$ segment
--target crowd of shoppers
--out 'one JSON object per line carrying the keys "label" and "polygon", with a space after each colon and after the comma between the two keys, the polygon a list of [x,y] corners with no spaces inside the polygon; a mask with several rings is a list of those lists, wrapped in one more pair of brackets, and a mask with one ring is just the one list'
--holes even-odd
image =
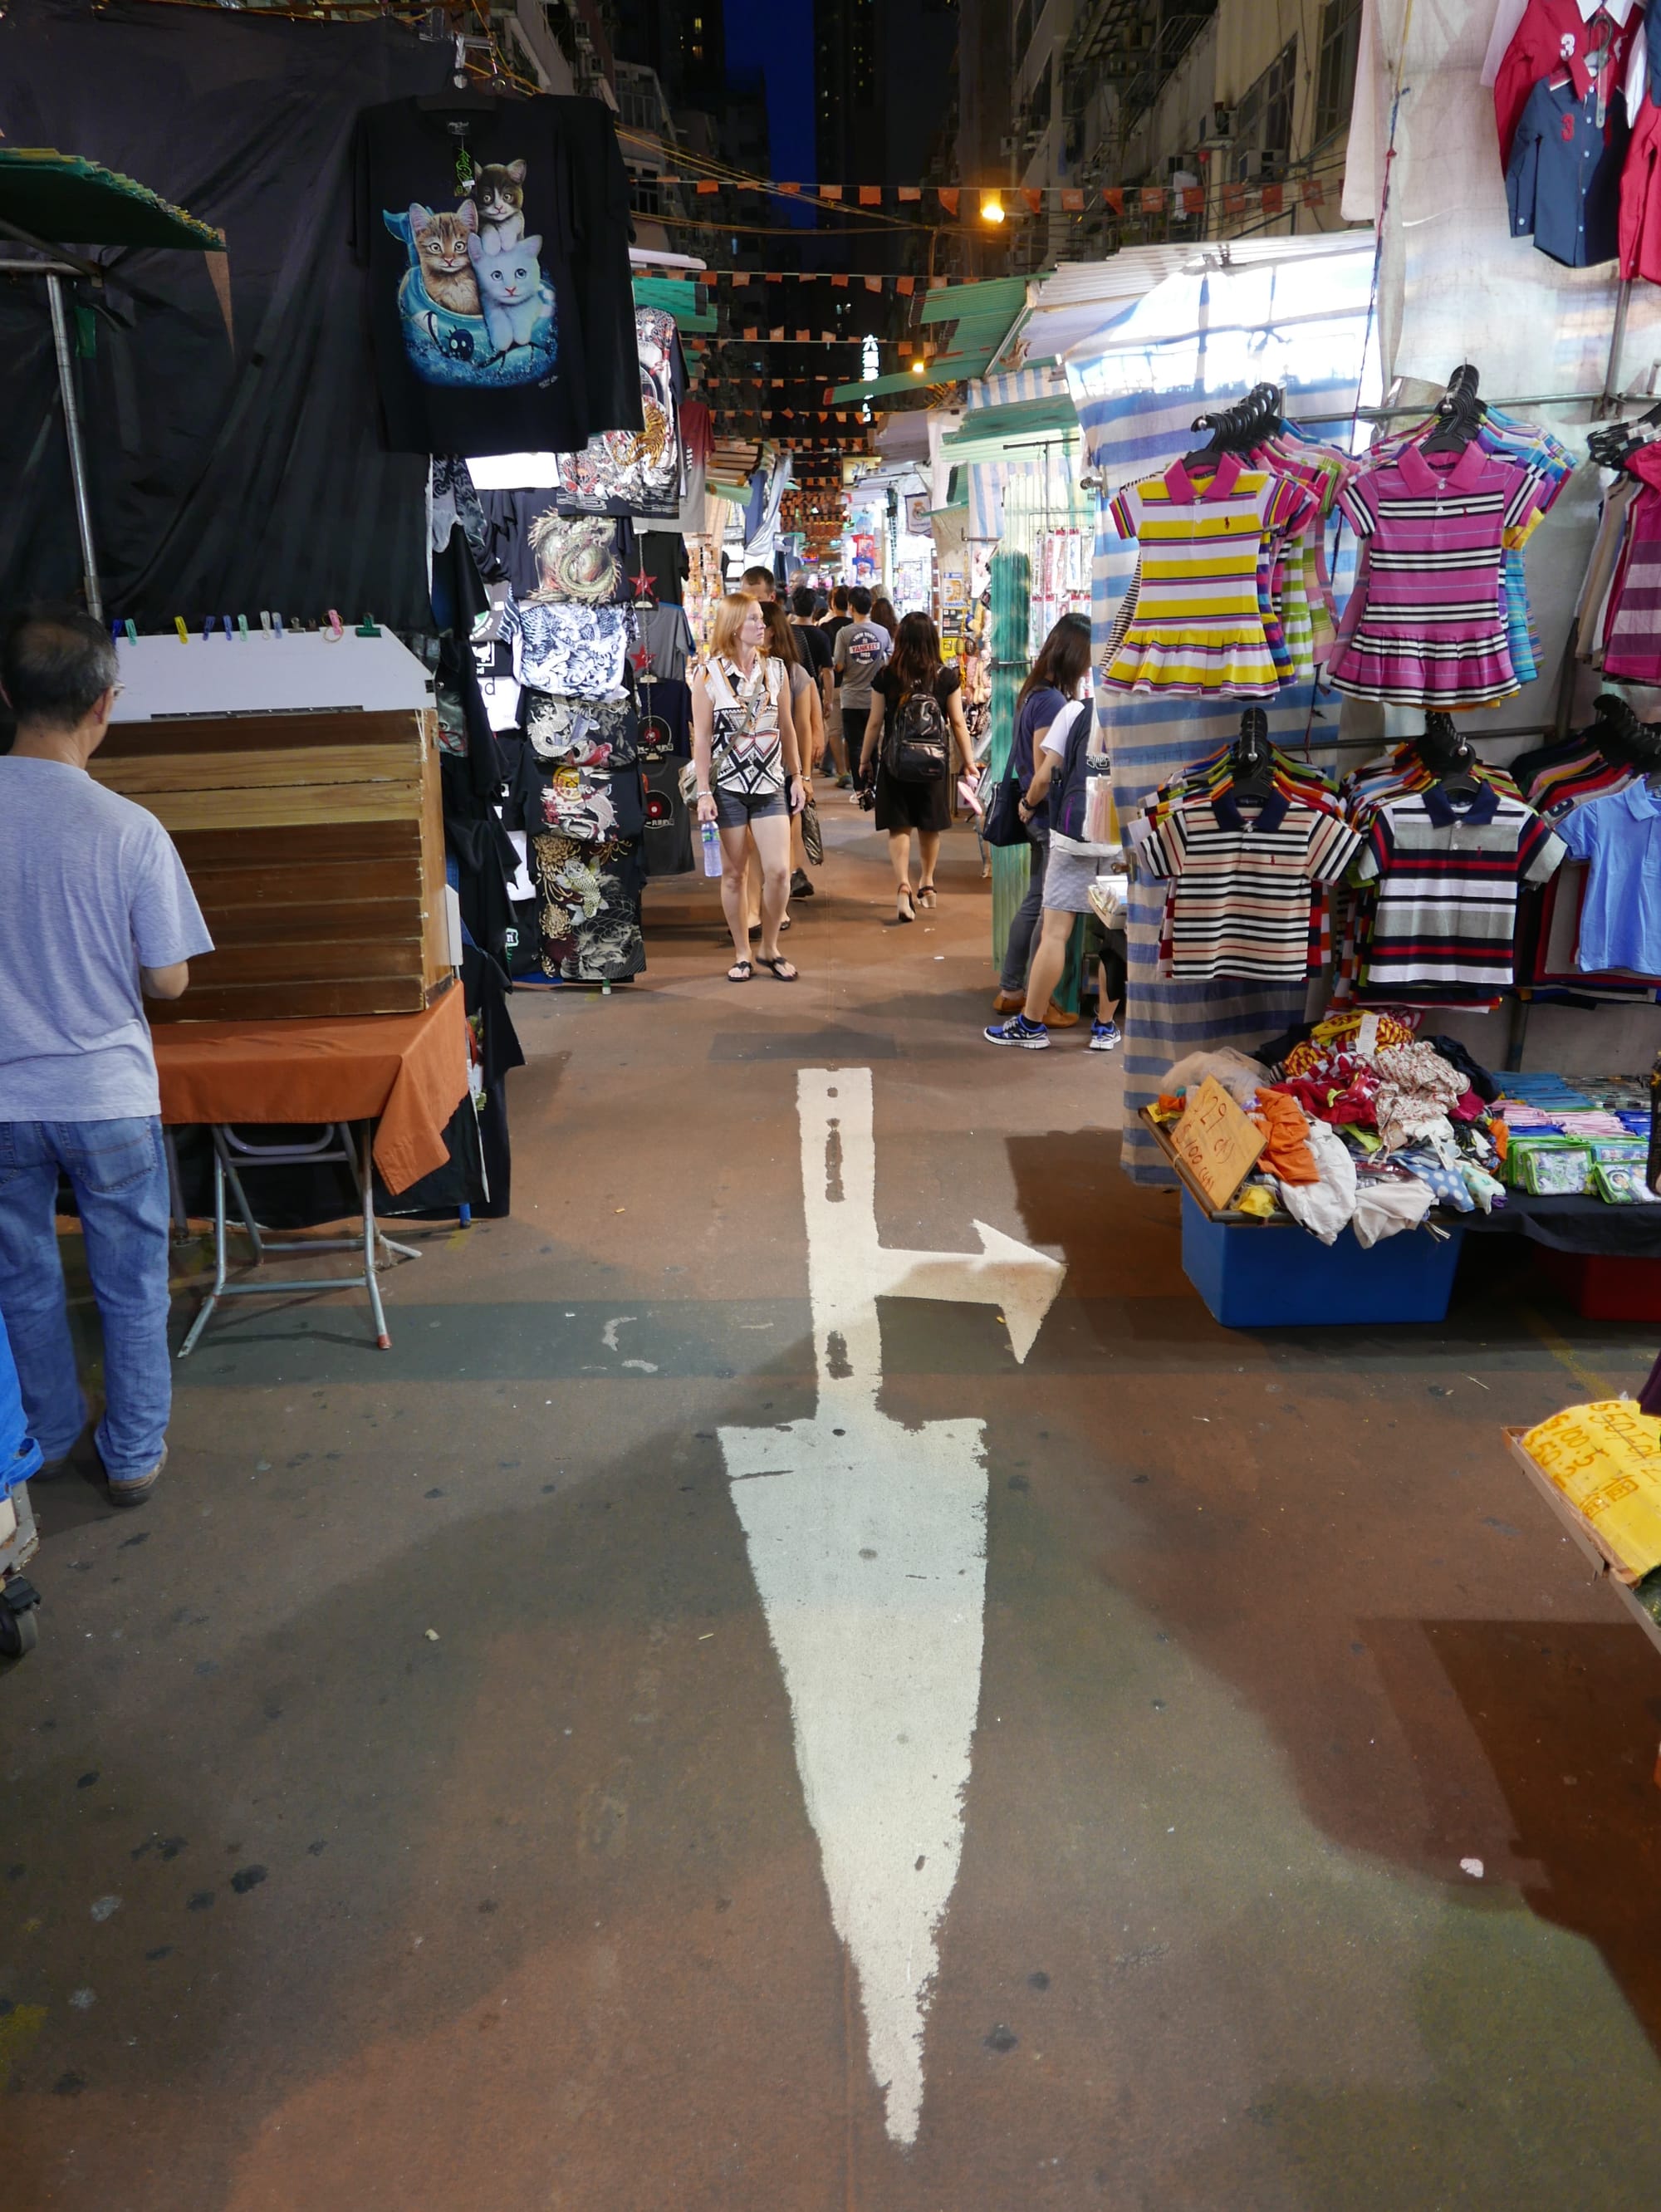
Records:
{"label": "crowd of shoppers", "polygon": [[[694,679],[694,758],[700,819],[718,824],[723,854],[722,901],[735,955],[729,978],[747,981],[758,966],[790,982],[798,971],[779,951],[779,936],[791,927],[789,902],[814,896],[804,837],[815,775],[831,775],[874,813],[875,830],[887,838],[899,925],[936,906],[940,840],[952,822],[954,789],[973,795],[980,781],[957,667],[943,659],[934,622],[921,611],[898,617],[891,601],[860,585],[834,586],[823,605],[806,584],[781,601],[773,570],[755,564],[718,607],[706,654]],[[1126,969],[1123,903],[1112,887],[1117,849],[1086,842],[1078,833],[1088,767],[1090,629],[1083,617],[1066,615],[1050,631],[1017,697],[1010,759],[1028,860],[1028,887],[1008,931],[987,1042],[1026,1049],[1047,1048],[1052,1030],[1080,1021],[1056,1002],[1077,923],[1082,922],[1082,995],[1096,997],[1088,1048],[1102,1053],[1117,1048]]]}

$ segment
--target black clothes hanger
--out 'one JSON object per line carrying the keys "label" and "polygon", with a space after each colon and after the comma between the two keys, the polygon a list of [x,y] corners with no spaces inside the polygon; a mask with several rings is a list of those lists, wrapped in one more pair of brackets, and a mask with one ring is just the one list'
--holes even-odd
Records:
{"label": "black clothes hanger", "polygon": [[1267,797],[1272,789],[1276,757],[1269,742],[1266,714],[1262,708],[1252,707],[1243,710],[1240,734],[1230,752],[1231,790],[1236,797]]}
{"label": "black clothes hanger", "polygon": [[1661,732],[1642,722],[1628,703],[1612,692],[1600,693],[1594,703],[1594,722],[1586,734],[1600,753],[1613,765],[1630,768],[1646,775],[1661,770]]}
{"label": "black clothes hanger", "polygon": [[1185,467],[1212,464],[1227,452],[1248,453],[1281,422],[1283,408],[1282,395],[1278,386],[1266,382],[1255,386],[1244,399],[1222,410],[1197,416],[1190,427],[1195,431],[1208,430],[1211,433],[1208,445],[1183,457]]}
{"label": "black clothes hanger", "polygon": [[1450,714],[1434,710],[1427,714],[1425,731],[1413,742],[1413,750],[1442,791],[1452,798],[1475,798],[1481,786],[1475,772],[1478,758],[1468,738],[1458,732]]}
{"label": "black clothes hanger", "polygon": [[1426,454],[1443,452],[1463,453],[1470,444],[1488,410],[1477,395],[1480,373],[1468,362],[1456,369],[1436,410],[1438,426],[1422,443],[1420,450]]}

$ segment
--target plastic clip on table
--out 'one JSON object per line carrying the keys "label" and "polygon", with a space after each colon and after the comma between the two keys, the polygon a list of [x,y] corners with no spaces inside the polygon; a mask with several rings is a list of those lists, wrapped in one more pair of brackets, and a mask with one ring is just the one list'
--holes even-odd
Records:
{"label": "plastic clip on table", "polygon": [[[378,1267],[391,1265],[390,1255],[415,1260],[421,1256],[416,1249],[384,1237],[373,1213],[372,1124],[365,1122],[356,1139],[350,1124],[341,1122],[324,1127],[318,1137],[309,1144],[260,1145],[242,1139],[232,1125],[213,1124],[215,1206],[215,1281],[177,1353],[183,1359],[195,1348],[218,1302],[227,1297],[358,1289],[367,1291],[379,1349],[391,1347],[375,1273]],[[364,1266],[361,1274],[312,1279],[284,1278],[281,1282],[231,1283],[227,1280],[227,1186],[253,1249],[253,1265],[264,1265],[268,1247],[246,1199],[236,1164],[238,1159],[264,1167],[343,1163],[351,1168],[358,1188],[363,1226],[361,1237],[287,1240],[270,1248],[273,1258],[328,1251],[362,1251]]]}

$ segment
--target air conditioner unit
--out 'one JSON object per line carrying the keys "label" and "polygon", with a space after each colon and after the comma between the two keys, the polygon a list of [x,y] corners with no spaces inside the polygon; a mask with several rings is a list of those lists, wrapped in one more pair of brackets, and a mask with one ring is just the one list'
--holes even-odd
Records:
{"label": "air conditioner unit", "polygon": [[1287,157],[1283,149],[1243,149],[1235,157],[1234,165],[1236,181],[1242,183],[1258,183],[1277,179],[1284,175]]}

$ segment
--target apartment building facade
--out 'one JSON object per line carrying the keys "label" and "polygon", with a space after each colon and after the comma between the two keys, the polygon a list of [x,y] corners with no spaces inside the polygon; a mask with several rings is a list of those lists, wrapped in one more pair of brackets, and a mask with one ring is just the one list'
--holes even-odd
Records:
{"label": "apartment building facade", "polygon": [[[1125,244],[1336,227],[1361,27],[1361,0],[964,0],[964,51],[995,45],[998,21],[1007,18],[1010,106],[1003,145],[1011,196],[1009,266],[1017,271],[1099,256]],[[1162,188],[1162,206],[1143,211],[1142,187]],[[1263,186],[1281,185],[1280,209],[1263,205]],[[1082,207],[1061,208],[1063,188],[1082,192]],[[1045,195],[1037,213],[1021,199],[1021,188]],[[1111,187],[1125,191],[1123,211],[1103,200]]]}

